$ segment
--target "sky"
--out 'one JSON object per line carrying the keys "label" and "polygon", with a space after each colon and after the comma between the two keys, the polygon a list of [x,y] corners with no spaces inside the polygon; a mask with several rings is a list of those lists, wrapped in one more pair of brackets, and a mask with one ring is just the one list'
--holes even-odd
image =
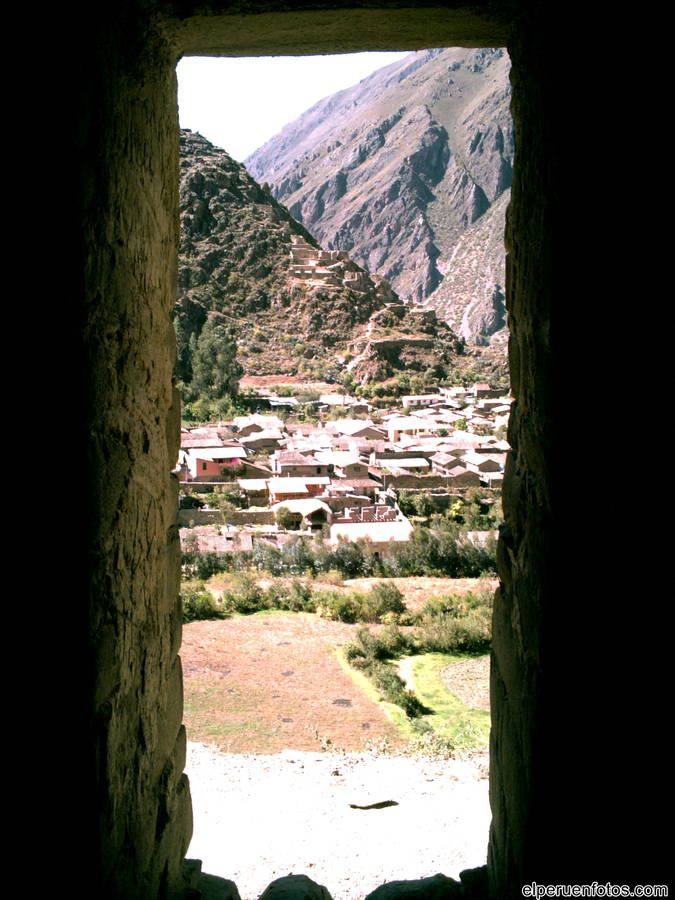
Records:
{"label": "sky", "polygon": [[400,52],[373,52],[323,56],[235,58],[185,57],[177,65],[180,126],[196,131],[240,162],[320,99],[355,84],[377,69],[403,58],[410,51]]}

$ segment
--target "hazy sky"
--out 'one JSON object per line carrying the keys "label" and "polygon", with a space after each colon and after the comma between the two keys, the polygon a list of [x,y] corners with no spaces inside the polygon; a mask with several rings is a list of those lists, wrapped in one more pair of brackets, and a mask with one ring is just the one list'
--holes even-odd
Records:
{"label": "hazy sky", "polygon": [[177,65],[180,125],[198,132],[217,146],[226,150],[234,159],[241,161],[309,107],[324,97],[357,83],[373,71],[408,55],[407,51],[395,53],[375,52],[324,56],[236,58],[186,57]]}

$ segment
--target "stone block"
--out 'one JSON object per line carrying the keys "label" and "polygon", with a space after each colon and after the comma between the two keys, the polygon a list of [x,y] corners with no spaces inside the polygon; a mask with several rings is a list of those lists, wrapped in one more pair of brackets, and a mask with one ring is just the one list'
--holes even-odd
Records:
{"label": "stone block", "polygon": [[383,884],[366,896],[365,900],[461,900],[462,896],[460,884],[440,873],[430,877],[421,879],[395,881]]}
{"label": "stone block", "polygon": [[259,900],[332,900],[331,896],[326,887],[318,884],[307,876],[302,874],[285,876],[275,880],[268,886],[261,896]]}
{"label": "stone block", "polygon": [[200,896],[201,900],[240,900],[240,895],[235,882],[216,876],[202,873],[198,886]]}

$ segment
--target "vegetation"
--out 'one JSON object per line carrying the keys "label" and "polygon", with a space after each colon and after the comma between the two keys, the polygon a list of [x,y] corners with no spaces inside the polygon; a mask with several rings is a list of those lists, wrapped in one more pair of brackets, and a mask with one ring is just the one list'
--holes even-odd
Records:
{"label": "vegetation", "polygon": [[182,606],[184,623],[199,620],[225,618],[228,614],[223,607],[205,587],[203,581],[193,580],[181,583],[180,595]]}
{"label": "vegetation", "polygon": [[251,571],[235,574],[219,601],[215,600],[200,579],[184,582],[181,592],[185,622],[209,618],[222,618],[232,614],[247,615],[275,610],[314,613],[326,618],[349,623],[383,624],[376,632],[364,627],[358,629],[353,640],[344,647],[343,654],[349,665],[367,677],[381,698],[399,707],[410,720],[439,713],[435,706],[430,706],[409,689],[392,664],[395,659],[423,654],[484,654],[490,650],[491,635],[492,591],[487,587],[466,595],[450,594],[432,597],[418,612],[408,611],[399,588],[386,582],[377,582],[366,592],[354,590],[346,592],[328,589],[315,589],[310,579],[275,579],[271,585],[263,587]]}
{"label": "vegetation", "polygon": [[423,720],[416,723],[419,733],[419,742],[421,746],[429,742],[446,742],[455,749],[470,748],[479,744],[487,744],[489,739],[490,715],[488,711],[470,708],[446,688],[440,673],[450,665],[464,661],[467,656],[455,654],[428,653],[419,656],[412,660],[412,675],[415,691],[420,700],[431,712],[425,715]]}
{"label": "vegetation", "polygon": [[390,662],[407,655],[432,654],[437,661],[449,654],[466,654],[477,655],[489,652],[491,641],[492,592],[488,590],[475,594],[446,596],[431,599],[419,613],[407,616],[404,628],[393,621],[376,633],[366,628],[359,628],[355,637],[344,649],[344,656],[351,666],[365,674],[384,699],[401,707],[409,719],[441,712],[436,705],[428,706],[425,700],[433,701],[434,697],[429,691],[421,698],[409,690]]}
{"label": "vegetation", "polygon": [[345,578],[370,577],[446,576],[454,578],[490,575],[496,571],[496,541],[490,537],[484,544],[475,544],[444,527],[430,528],[416,527],[413,532],[412,539],[408,544],[392,544],[386,551],[378,552],[367,538],[357,542],[341,541],[332,549],[300,535],[279,548],[256,543],[252,551],[232,553],[206,553],[186,552],[182,553],[183,571],[186,576],[204,579],[217,572],[254,570],[277,576],[315,575],[335,570]]}

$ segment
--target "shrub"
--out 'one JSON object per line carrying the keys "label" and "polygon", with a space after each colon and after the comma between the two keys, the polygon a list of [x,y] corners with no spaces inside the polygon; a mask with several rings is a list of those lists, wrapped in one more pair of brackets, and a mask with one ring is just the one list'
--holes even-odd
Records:
{"label": "shrub", "polygon": [[199,581],[185,582],[181,585],[180,594],[182,603],[183,623],[199,620],[214,619],[226,617],[226,612],[210,592],[204,589],[203,583]]}
{"label": "shrub", "polygon": [[414,718],[424,714],[429,711],[413,692],[406,688],[404,682],[391,666],[383,663],[377,663],[371,667],[371,678],[375,686],[385,699],[401,707],[409,718]]}
{"label": "shrub", "polygon": [[363,621],[376,622],[381,622],[384,615],[389,614],[400,615],[406,612],[404,597],[399,588],[395,584],[384,582],[378,582],[372,586],[369,593],[364,600],[364,612]]}
{"label": "shrub", "polygon": [[278,527],[288,530],[297,530],[302,525],[302,516],[298,513],[292,511],[286,507],[282,506],[276,511],[275,520]]}
{"label": "shrub", "polygon": [[325,590],[317,592],[315,596],[317,612],[324,618],[334,621],[339,621],[352,624],[356,622],[360,609],[360,605],[354,597],[354,591],[348,594],[340,593],[333,591]]}
{"label": "shrub", "polygon": [[291,583],[290,587],[285,597],[280,598],[279,608],[294,611],[299,611],[312,612],[316,611],[316,602],[311,585],[309,583],[294,579]]}
{"label": "shrub", "polygon": [[488,617],[478,611],[472,611],[459,617],[451,614],[427,617],[416,630],[416,636],[421,652],[430,652],[449,653],[453,652],[478,653],[488,652],[491,646],[490,621]]}
{"label": "shrub", "polygon": [[223,601],[226,608],[230,611],[242,614],[249,614],[269,608],[268,603],[269,598],[251,575],[243,574],[238,577],[234,587],[223,594]]}
{"label": "shrub", "polygon": [[338,586],[342,585],[344,583],[344,579],[341,573],[336,569],[330,569],[322,574],[321,581],[327,584]]}
{"label": "shrub", "polygon": [[414,639],[412,635],[403,633],[396,623],[391,623],[386,626],[376,637],[377,644],[382,648],[381,652],[385,654],[389,658],[395,658],[406,655],[411,655],[418,651]]}

